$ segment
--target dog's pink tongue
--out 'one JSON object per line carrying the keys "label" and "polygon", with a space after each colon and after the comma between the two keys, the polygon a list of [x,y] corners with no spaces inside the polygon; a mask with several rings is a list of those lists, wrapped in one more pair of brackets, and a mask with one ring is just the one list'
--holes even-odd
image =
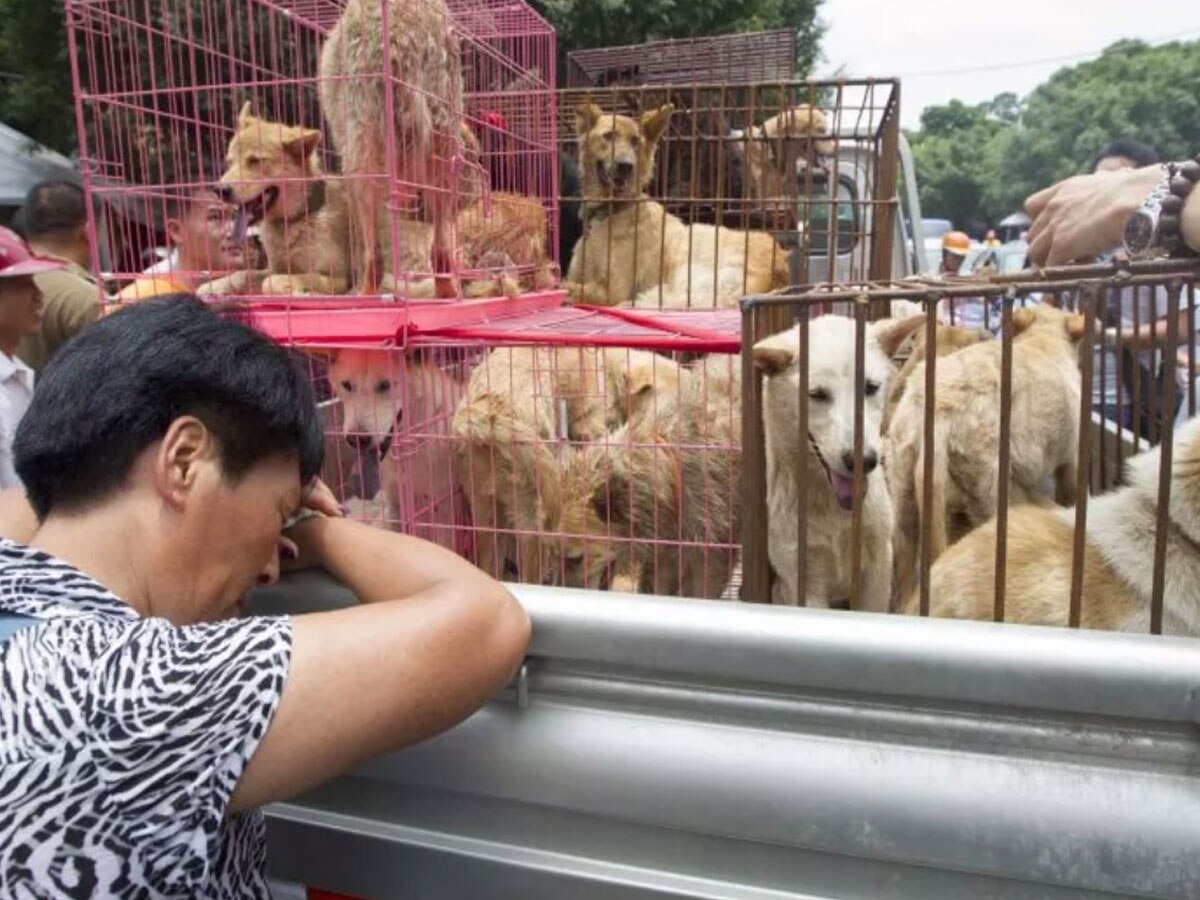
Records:
{"label": "dog's pink tongue", "polygon": [[830,469],[828,473],[829,482],[839,506],[843,510],[852,510],[854,494],[854,485],[853,478],[845,476]]}

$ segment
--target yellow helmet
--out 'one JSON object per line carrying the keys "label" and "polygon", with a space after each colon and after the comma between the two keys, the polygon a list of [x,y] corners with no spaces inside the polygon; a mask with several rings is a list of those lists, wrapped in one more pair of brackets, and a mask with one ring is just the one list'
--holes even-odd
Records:
{"label": "yellow helmet", "polygon": [[965,257],[970,251],[971,243],[969,236],[961,231],[953,231],[946,234],[942,242],[942,248],[944,252],[949,252],[956,255]]}

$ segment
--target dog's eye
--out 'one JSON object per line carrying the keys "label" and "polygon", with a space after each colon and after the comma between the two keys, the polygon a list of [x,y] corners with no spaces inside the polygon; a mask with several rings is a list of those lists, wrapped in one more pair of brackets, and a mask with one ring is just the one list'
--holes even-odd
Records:
{"label": "dog's eye", "polygon": [[251,155],[246,157],[245,164],[250,167],[254,167],[259,165],[262,163],[262,159],[257,156]]}
{"label": "dog's eye", "polygon": [[392,385],[391,380],[382,380],[377,387],[377,393],[383,394],[390,392]]}
{"label": "dog's eye", "polygon": [[568,565],[575,566],[583,565],[584,557],[582,553],[575,554],[573,553],[566,556],[565,560]]}
{"label": "dog's eye", "polygon": [[343,380],[340,385],[342,389],[349,393],[353,393],[354,389],[354,386],[352,382],[348,380]]}
{"label": "dog's eye", "polygon": [[824,388],[814,388],[809,391],[809,398],[813,401],[822,403],[829,402],[831,398],[831,396],[828,390]]}
{"label": "dog's eye", "polygon": [[630,139],[631,146],[636,147],[640,144],[640,136],[632,136]]}
{"label": "dog's eye", "polygon": [[880,383],[873,381],[867,381],[864,386],[864,392],[867,397],[875,396],[880,388]]}
{"label": "dog's eye", "polygon": [[611,141],[615,139],[615,132],[610,130],[603,133],[602,138],[607,141]]}

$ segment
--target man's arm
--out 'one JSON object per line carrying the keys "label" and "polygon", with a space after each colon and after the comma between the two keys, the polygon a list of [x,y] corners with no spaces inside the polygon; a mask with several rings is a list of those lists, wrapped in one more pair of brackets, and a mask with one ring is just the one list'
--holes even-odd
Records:
{"label": "man's arm", "polygon": [[38,528],[38,522],[22,488],[11,488],[0,492],[0,538],[5,538],[23,543],[27,543],[32,539]]}
{"label": "man's arm", "polygon": [[426,542],[341,519],[312,518],[300,524],[291,532],[304,557],[315,559],[359,597],[362,607],[293,618],[293,648],[288,678],[270,728],[241,777],[229,807],[233,812],[286,798],[353,768],[367,758],[416,743],[451,727],[479,708],[510,678],[523,657],[530,629],[526,613],[502,586],[453,553]]}
{"label": "man's arm", "polygon": [[[1029,232],[1030,258],[1038,266],[1052,266],[1092,257],[1121,245],[1126,223],[1163,177],[1163,169],[1159,165],[1142,168],[1100,173],[1067,179],[1030,197],[1026,202],[1026,210],[1032,220]],[[1186,199],[1181,218],[1181,229],[1184,240],[1193,251],[1200,252],[1200,190],[1193,190]]]}

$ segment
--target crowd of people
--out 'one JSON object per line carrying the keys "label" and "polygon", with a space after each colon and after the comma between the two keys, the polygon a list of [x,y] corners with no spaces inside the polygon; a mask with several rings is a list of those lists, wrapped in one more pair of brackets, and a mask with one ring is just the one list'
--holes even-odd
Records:
{"label": "crowd of people", "polygon": [[[478,709],[513,672],[524,655],[531,627],[521,607],[503,587],[452,553],[423,541],[348,521],[319,478],[324,444],[312,386],[285,351],[260,334],[188,295],[197,286],[177,273],[205,270],[220,256],[236,267],[236,217],[215,195],[200,190],[168,211],[174,265],[148,273],[121,293],[130,302],[110,316],[91,274],[86,199],[76,186],[58,183],[35,187],[22,215],[28,242],[0,231],[0,487],[0,567],[0,867],[0,883],[25,896],[267,898],[262,804],[288,798],[376,756],[430,737]],[[1095,173],[1061,182],[1030,199],[1030,259],[1039,267],[1101,256],[1121,244],[1124,225],[1165,177],[1129,152],[1096,160]],[[316,564],[347,585],[362,603],[338,612],[275,618],[240,616],[248,592],[277,578],[282,567]],[[1123,293],[1104,314],[1105,329],[1118,329],[1135,365],[1151,365],[1163,351],[1161,330],[1131,326]],[[1175,221],[1188,246],[1200,253],[1200,201],[1181,199]]]}

